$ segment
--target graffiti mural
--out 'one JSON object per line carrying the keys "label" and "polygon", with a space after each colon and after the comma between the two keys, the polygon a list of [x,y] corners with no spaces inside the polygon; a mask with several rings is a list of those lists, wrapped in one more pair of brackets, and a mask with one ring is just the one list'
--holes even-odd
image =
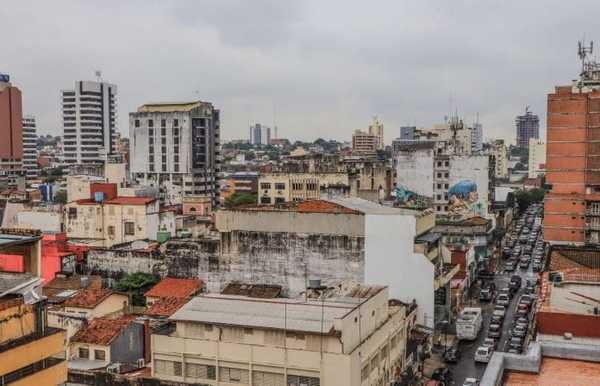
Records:
{"label": "graffiti mural", "polygon": [[471,180],[462,180],[449,188],[448,192],[449,204],[448,215],[454,218],[466,218],[476,216],[485,216],[485,205],[481,200],[478,193],[477,184]]}
{"label": "graffiti mural", "polygon": [[391,196],[395,198],[395,203],[400,206],[410,208],[426,208],[431,206],[432,199],[418,194],[412,191],[401,185],[397,185],[391,193]]}

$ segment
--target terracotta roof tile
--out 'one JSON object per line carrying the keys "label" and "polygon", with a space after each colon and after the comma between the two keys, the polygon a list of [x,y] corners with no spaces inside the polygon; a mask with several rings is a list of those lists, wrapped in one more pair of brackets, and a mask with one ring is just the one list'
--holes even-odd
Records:
{"label": "terracotta roof tile", "polygon": [[596,363],[573,360],[550,358],[543,358],[541,368],[539,374],[510,371],[507,372],[505,380],[503,384],[507,386],[600,386],[600,363]]}
{"label": "terracotta roof tile", "polygon": [[296,211],[300,213],[338,213],[353,214],[358,212],[354,210],[328,201],[320,200],[312,200],[308,201],[304,201],[300,202],[297,206]]}
{"label": "terracotta roof tile", "polygon": [[168,317],[175,313],[180,308],[188,302],[188,298],[163,297],[156,301],[146,310],[145,314],[150,316],[163,317]]}
{"label": "terracotta roof tile", "polygon": [[83,327],[71,338],[71,342],[76,342],[101,345],[105,346],[109,344],[136,318],[132,316],[127,316],[117,319],[111,319],[102,317],[93,319],[87,326]]}
{"label": "terracotta roof tile", "polygon": [[180,279],[167,277],[162,280],[151,289],[145,293],[145,297],[160,297],[189,298],[199,291],[202,287],[202,281],[198,279]]}
{"label": "terracotta roof tile", "polygon": [[64,305],[68,307],[93,308],[114,293],[112,290],[104,288],[105,289],[82,289],[76,294],[72,297],[65,301]]}

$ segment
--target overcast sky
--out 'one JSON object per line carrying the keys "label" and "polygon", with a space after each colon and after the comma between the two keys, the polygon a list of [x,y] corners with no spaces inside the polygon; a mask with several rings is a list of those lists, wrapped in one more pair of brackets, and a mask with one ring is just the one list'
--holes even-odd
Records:
{"label": "overcast sky", "polygon": [[275,116],[280,137],[309,140],[319,137],[349,140],[353,129],[366,127],[373,114],[378,114],[384,122],[387,142],[398,135],[400,125],[430,126],[455,110],[470,123],[478,112],[486,137],[514,138],[514,118],[529,104],[545,126],[546,95],[557,84],[566,84],[576,77],[580,67],[576,52],[577,39],[600,39],[600,1],[528,0],[418,1],[290,0],[88,1],[10,1],[3,1],[0,10],[0,72],[9,73],[24,95],[24,112],[38,116],[40,133],[61,134],[59,89],[72,88],[74,80],[93,80],[95,69],[101,69],[104,79],[118,86],[119,130],[128,135],[128,113],[143,103],[154,101],[182,101],[196,98],[213,102],[222,112],[222,135],[225,139],[248,137],[248,121],[272,125]]}

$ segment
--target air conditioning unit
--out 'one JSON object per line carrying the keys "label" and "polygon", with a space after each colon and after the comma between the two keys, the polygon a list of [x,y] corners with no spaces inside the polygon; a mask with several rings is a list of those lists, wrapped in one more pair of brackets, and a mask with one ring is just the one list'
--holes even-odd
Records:
{"label": "air conditioning unit", "polygon": [[120,363],[116,363],[108,366],[106,370],[108,373],[119,374],[121,369],[121,365]]}
{"label": "air conditioning unit", "polygon": [[142,368],[145,367],[145,362],[144,358],[139,358],[138,360],[137,358],[136,364],[138,368]]}

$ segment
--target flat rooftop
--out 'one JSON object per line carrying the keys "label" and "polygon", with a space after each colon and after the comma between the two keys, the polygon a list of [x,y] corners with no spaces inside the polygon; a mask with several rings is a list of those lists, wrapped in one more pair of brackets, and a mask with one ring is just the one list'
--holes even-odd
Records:
{"label": "flat rooftop", "polygon": [[10,232],[5,232],[5,230],[0,229],[0,249],[20,245],[32,243],[41,239],[42,235],[36,235],[32,232],[29,234],[17,234]]}
{"label": "flat rooftop", "polygon": [[0,271],[0,297],[13,292],[24,288],[30,285],[34,284],[41,283],[41,280],[37,277],[31,274],[27,273],[22,273],[8,272]]}
{"label": "flat rooftop", "polygon": [[508,371],[505,375],[503,385],[508,386],[600,386],[600,363],[554,358],[543,358],[540,372],[538,374],[513,371]]}

